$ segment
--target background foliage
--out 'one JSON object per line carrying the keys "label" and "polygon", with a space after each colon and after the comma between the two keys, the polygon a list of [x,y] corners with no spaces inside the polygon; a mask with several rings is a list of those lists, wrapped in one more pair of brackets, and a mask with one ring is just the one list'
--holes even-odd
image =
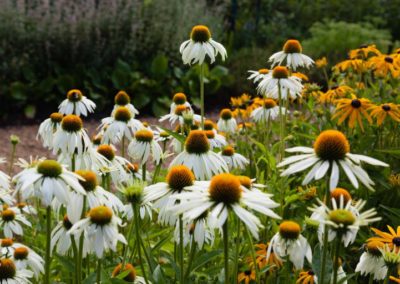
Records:
{"label": "background foliage", "polygon": [[384,51],[398,46],[394,41],[400,37],[400,15],[396,13],[400,1],[372,0],[354,0],[350,10],[345,0],[318,1],[252,0],[101,0],[5,0],[0,2],[0,98],[2,102],[0,110],[2,120],[8,120],[15,117],[14,108],[25,110],[23,116],[43,118],[64,97],[67,90],[73,88],[81,88],[87,96],[95,100],[101,111],[119,89],[125,89],[132,95],[134,103],[146,113],[160,114],[168,104],[172,94],[177,91],[185,91],[192,99],[197,97],[197,77],[196,70],[188,72],[181,62],[178,47],[183,40],[187,39],[192,26],[201,23],[208,25],[214,38],[223,43],[228,49],[229,59],[223,66],[213,66],[208,74],[207,95],[214,95],[212,102],[216,104],[244,91],[250,91],[251,84],[246,83],[246,70],[265,67],[267,57],[280,47],[287,38],[297,38],[304,42],[305,52],[313,57],[326,56],[332,61],[343,58],[345,51],[364,43],[375,43]]}

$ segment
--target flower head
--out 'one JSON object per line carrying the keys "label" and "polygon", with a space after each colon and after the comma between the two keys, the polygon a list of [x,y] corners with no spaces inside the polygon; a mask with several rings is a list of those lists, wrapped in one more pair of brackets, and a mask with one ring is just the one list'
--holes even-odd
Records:
{"label": "flower head", "polygon": [[96,104],[92,101],[84,96],[83,95],[81,91],[77,89],[73,89],[67,92],[67,98],[60,104],[59,108],[59,112],[63,114],[74,114],[80,116],[80,115],[87,116],[88,113],[92,113],[96,107]]}
{"label": "flower head", "polygon": [[297,67],[302,67],[311,68],[309,67],[315,63],[311,58],[307,56],[302,53],[302,47],[299,41],[294,39],[288,39],[283,46],[283,50],[272,55],[269,59],[270,62],[272,62],[272,66],[279,65],[286,59],[286,65],[293,70],[296,70]]}

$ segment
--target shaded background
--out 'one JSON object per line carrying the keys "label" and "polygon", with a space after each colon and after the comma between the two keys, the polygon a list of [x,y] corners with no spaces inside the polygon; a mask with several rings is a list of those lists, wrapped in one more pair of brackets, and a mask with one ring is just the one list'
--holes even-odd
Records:
{"label": "shaded background", "polygon": [[[389,52],[400,45],[396,42],[400,36],[400,0],[354,0],[350,3],[346,0],[316,1],[274,0],[78,0],[0,0],[0,123],[37,121],[48,116],[65,97],[67,91],[72,88],[82,89],[84,94],[96,102],[98,115],[108,113],[117,90],[124,89],[130,94],[135,105],[148,115],[159,115],[167,110],[173,92],[184,91],[195,104],[198,96],[198,70],[183,65],[180,59],[179,44],[188,38],[192,25],[203,24],[209,26],[214,39],[224,44],[228,51],[228,61],[215,63],[207,72],[206,99],[208,107],[226,105],[229,97],[239,95],[244,92],[254,92],[254,86],[246,81],[247,71],[267,67],[267,57],[280,48],[287,38],[296,38],[302,42],[305,53],[315,58],[327,56],[330,64],[346,57],[347,51],[362,44],[375,43],[384,52]],[[320,81],[318,74],[310,74],[314,81]]]}

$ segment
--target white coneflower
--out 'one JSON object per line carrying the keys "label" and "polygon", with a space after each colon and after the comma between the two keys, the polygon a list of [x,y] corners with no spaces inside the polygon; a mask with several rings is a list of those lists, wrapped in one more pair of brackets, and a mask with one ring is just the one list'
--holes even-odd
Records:
{"label": "white coneflower", "polygon": [[161,122],[168,120],[169,121],[171,125],[173,125],[177,122],[179,122],[181,126],[182,125],[183,125],[185,121],[185,117],[189,117],[192,122],[198,122],[202,119],[199,115],[195,114],[194,113],[192,109],[188,107],[184,104],[180,105],[176,105],[174,109],[174,112],[169,112],[171,113],[162,116],[159,120]]}
{"label": "white coneflower", "polygon": [[216,130],[205,130],[204,132],[209,141],[211,150],[223,148],[227,143],[226,138],[222,135],[218,134]]}
{"label": "white coneflower", "polygon": [[174,94],[170,108],[170,113],[175,113],[175,110],[178,105],[182,105],[186,107],[186,109],[188,109],[192,110],[192,108],[190,104],[187,100],[187,98],[185,94],[183,93],[178,93]]}
{"label": "white coneflower", "polygon": [[32,225],[31,224],[22,214],[11,209],[6,209],[1,212],[0,211],[1,216],[0,225],[3,230],[5,238],[11,238],[16,235],[22,236],[23,235],[23,231],[22,227],[20,223],[30,227]]}
{"label": "white coneflower", "polygon": [[58,162],[68,166],[70,168],[72,168],[72,162],[74,163],[74,167],[76,170],[83,169],[89,169],[98,172],[100,169],[110,167],[110,163],[104,156],[97,152],[97,147],[89,144],[85,151],[80,154],[76,154],[74,160],[71,159],[71,155],[67,153],[60,153],[58,156]]}
{"label": "white coneflower", "polygon": [[[51,252],[52,254],[55,250],[58,254],[62,255],[66,255],[71,247],[72,243],[70,234],[67,234],[73,225],[67,216],[66,214],[63,219],[58,223],[51,233]],[[78,238],[75,239],[78,240]]]}
{"label": "white coneflower", "polygon": [[54,134],[53,143],[53,153],[56,154],[62,153],[71,155],[75,153],[80,156],[91,144],[90,139],[86,132],[83,128],[83,124],[81,118],[76,115],[71,114],[67,115],[62,119],[61,126]]}
{"label": "white coneflower", "polygon": [[0,205],[0,206],[4,206],[8,205],[9,206],[13,205],[15,201],[13,195],[12,197],[13,192],[11,190],[7,190],[0,188],[0,201],[4,204]]}
{"label": "white coneflower", "polygon": [[42,122],[39,127],[37,137],[41,139],[44,147],[48,148],[52,148],[53,144],[53,137],[55,132],[60,128],[63,115],[60,113],[51,113],[50,117]]}
{"label": "white coneflower", "polygon": [[135,267],[129,263],[124,264],[124,270],[122,271],[121,272],[122,264],[118,264],[114,269],[112,273],[112,277],[118,277],[119,273],[123,273],[125,274],[127,270],[129,272],[122,279],[120,278],[122,281],[135,284],[144,284],[151,283],[147,281],[142,277],[137,275]]}
{"label": "white coneflower", "polygon": [[387,273],[388,268],[386,265],[381,253],[380,249],[382,249],[384,245],[382,242],[376,241],[368,241],[364,247],[365,251],[361,256],[359,261],[356,267],[355,272],[360,272],[360,274],[366,276],[370,274],[372,275],[374,280],[384,280]]}
{"label": "white coneflower", "polygon": [[210,150],[210,144],[204,131],[198,130],[192,130],[189,134],[186,140],[185,145],[185,149],[171,162],[170,167],[183,164],[193,171],[197,179],[209,179],[215,174],[229,171],[225,161],[219,155],[215,153]]}
{"label": "white coneflower", "polygon": [[18,203],[14,206],[9,208],[15,211],[21,213],[19,214],[35,215],[37,214],[37,210],[32,206],[24,202],[19,202],[21,203]]}
{"label": "white coneflower", "polygon": [[299,152],[303,154],[287,157],[277,166],[280,167],[290,165],[287,169],[282,172],[280,176],[288,176],[305,170],[312,167],[303,180],[302,185],[306,185],[314,179],[318,180],[327,174],[329,169],[331,169],[330,180],[330,190],[336,188],[339,180],[339,164],[355,188],[359,187],[358,179],[364,185],[372,191],[374,183],[369,177],[367,172],[361,166],[361,161],[372,165],[379,166],[388,167],[389,165],[378,160],[367,156],[350,153],[350,145],[346,137],[342,132],[335,130],[325,130],[317,137],[313,148],[305,147],[297,147],[286,149],[287,152],[292,153]]}
{"label": "white coneflower", "polygon": [[79,221],[73,225],[69,231],[69,234],[78,236],[83,233],[89,241],[90,250],[95,252],[96,255],[100,260],[103,256],[104,252],[110,249],[115,252],[116,251],[118,240],[124,244],[127,244],[125,237],[118,232],[118,226],[122,226],[122,220],[116,216],[110,208],[105,206],[100,206],[91,209],[85,219]]}
{"label": "white coneflower", "polygon": [[113,212],[119,213],[124,211],[124,206],[117,196],[112,193],[107,191],[98,185],[96,174],[91,171],[79,170],[75,172],[84,179],[79,181],[82,186],[86,192],[86,196],[78,193],[71,192],[70,202],[67,206],[67,213],[68,217],[72,223],[74,223],[80,220],[83,209],[85,205],[84,202],[86,200],[89,209],[103,205],[113,209]]}
{"label": "white coneflower", "polygon": [[132,159],[140,162],[141,165],[147,162],[151,155],[152,160],[155,164],[159,164],[162,158],[163,154],[162,150],[159,144],[154,139],[154,135],[152,130],[143,128],[137,131],[134,136],[128,147],[128,152]]}
{"label": "white coneflower", "polygon": [[0,249],[1,257],[7,258],[11,258],[13,255],[16,248],[22,246],[22,244],[14,242],[12,238],[3,238],[5,239],[0,239],[0,243],[1,247]]}
{"label": "white coneflower", "polygon": [[226,59],[227,53],[223,45],[213,40],[211,36],[210,30],[206,26],[202,25],[198,25],[193,27],[190,35],[190,39],[182,43],[180,47],[180,52],[182,55],[182,59],[184,63],[189,65],[198,63],[202,64],[204,61],[207,54],[210,59],[210,61],[212,64],[219,53],[224,61]]}
{"label": "white coneflower", "polygon": [[171,226],[176,224],[178,218],[174,213],[170,211],[170,208],[175,205],[175,200],[170,198],[183,191],[185,191],[187,186],[191,186],[196,183],[194,175],[192,171],[187,167],[183,165],[178,165],[170,168],[166,177],[166,182],[161,182],[145,187],[143,193],[143,203],[153,202],[153,208],[159,209],[158,221],[163,224],[171,225]]}
{"label": "white coneflower", "polygon": [[96,104],[85,96],[84,97],[81,91],[76,89],[73,89],[67,92],[67,98],[60,104],[59,108],[59,112],[66,115],[71,114],[75,114],[79,116],[82,114],[83,116],[87,116],[88,112],[90,113],[94,112],[95,107],[96,109]]}
{"label": "white coneflower", "polygon": [[230,170],[235,169],[241,169],[241,170],[245,169],[248,164],[249,164],[249,160],[244,157],[243,155],[236,153],[235,154],[235,149],[231,146],[228,145],[223,148],[221,152],[217,153],[225,160]]}
{"label": "white coneflower", "polygon": [[300,225],[295,222],[291,221],[284,221],[279,225],[279,230],[272,238],[268,247],[267,254],[266,258],[269,259],[273,249],[273,251],[276,257],[280,259],[281,261],[285,261],[288,256],[291,262],[292,262],[296,269],[302,269],[304,264],[304,257],[311,263],[312,259],[312,253],[311,248],[306,238],[300,234],[301,229]]}
{"label": "white coneflower", "polygon": [[142,171],[139,166],[139,164],[135,163],[130,163],[129,161],[129,163],[125,165],[125,169],[128,174],[131,178],[126,181],[128,183],[133,180],[140,179],[138,180],[142,179]]}
{"label": "white coneflower", "polygon": [[209,216],[210,226],[221,230],[228,218],[229,212],[233,212],[247,227],[254,237],[258,239],[258,230],[263,227],[259,219],[249,211],[244,208],[246,207],[269,217],[279,219],[280,217],[270,209],[280,206],[270,198],[270,196],[258,191],[251,191],[242,186],[238,177],[231,174],[224,173],[215,176],[209,181],[198,182],[192,186],[185,187],[185,191],[170,198],[181,201],[169,210],[177,214],[183,214],[183,219],[195,220],[210,210]]}
{"label": "white coneflower", "polygon": [[[319,220],[320,224],[326,224],[329,226],[328,241],[332,241],[339,235],[345,247],[354,242],[356,238],[358,231],[361,226],[366,226],[370,223],[381,220],[381,217],[376,217],[377,211],[373,208],[361,213],[362,208],[366,205],[366,201],[358,200],[353,206],[351,205],[352,201],[350,200],[345,204],[344,200],[344,195],[341,195],[338,203],[335,197],[331,199],[332,203],[332,209],[319,200],[318,201],[325,211],[324,218]],[[318,213],[320,213],[319,207],[315,207],[310,209],[312,211],[318,210]]]}
{"label": "white coneflower", "polygon": [[[262,106],[258,107],[252,111],[251,115],[249,116],[257,123],[266,123],[270,121],[276,120],[279,116],[279,107],[277,103],[274,99],[267,98],[262,100]],[[285,114],[286,112],[286,108],[282,107],[282,113]]]}
{"label": "white coneflower", "polygon": [[15,264],[13,260],[9,258],[3,258],[1,259],[0,260],[0,283],[9,284],[31,284],[31,280],[30,282],[28,278],[32,278],[33,276],[33,272],[25,269],[17,269]]}
{"label": "white coneflower", "polygon": [[303,87],[301,83],[301,79],[295,76],[290,76],[289,71],[286,67],[281,66],[277,66],[259,82],[257,87],[257,91],[265,97],[272,98],[278,100],[283,100],[296,99],[297,97],[301,97],[301,94]]}
{"label": "white coneflower", "polygon": [[[190,246],[197,245],[199,249],[202,249],[205,243],[212,246],[214,242],[215,237],[214,228],[211,228],[208,224],[208,218],[205,216],[201,216],[195,220],[183,220],[183,244],[185,247],[189,245]],[[180,243],[180,226],[178,221],[175,226],[174,237],[175,242],[178,244]]]}
{"label": "white coneflower", "polygon": [[233,116],[232,112],[230,109],[224,108],[226,109],[222,109],[220,113],[220,118],[217,123],[218,130],[227,133],[232,134],[236,132],[237,127],[237,123],[234,117]]}
{"label": "white coneflower", "polygon": [[264,78],[270,71],[271,70],[267,69],[263,68],[264,69],[260,69],[257,71],[249,70],[248,72],[252,74],[246,79],[250,80],[253,80],[254,83],[256,83]]}
{"label": "white coneflower", "polygon": [[118,107],[115,111],[113,116],[102,119],[101,127],[104,132],[103,135],[103,142],[107,144],[111,143],[115,144],[121,141],[124,136],[127,140],[132,140],[132,133],[134,133],[138,130],[144,127],[142,123],[138,120],[134,119],[130,111],[127,107]]}
{"label": "white coneflower", "polygon": [[[6,174],[4,172],[0,171],[0,188],[1,188],[5,190],[9,190],[10,188],[10,177]],[[4,158],[0,158],[0,164],[2,164],[6,162],[6,159]]]}
{"label": "white coneflower", "polygon": [[120,156],[116,155],[114,146],[103,144],[97,147],[97,152],[106,158],[109,163],[108,167],[99,168],[95,171],[103,178],[107,175],[110,175],[115,185],[128,181],[130,179],[131,175],[126,171],[127,167],[133,167],[133,165],[126,159]]}
{"label": "white coneflower", "polygon": [[114,116],[116,110],[120,107],[126,107],[130,112],[133,118],[137,115],[139,114],[139,112],[134,106],[131,102],[130,96],[124,91],[119,91],[116,95],[114,99],[115,104],[113,110],[111,114],[111,116]]}
{"label": "white coneflower", "polygon": [[152,211],[153,207],[151,202],[145,202],[144,197],[144,190],[146,183],[140,180],[136,180],[130,182],[125,186],[119,188],[119,190],[126,198],[129,203],[125,205],[125,212],[127,220],[132,220],[134,216],[134,205],[138,204],[139,208],[140,219],[144,219],[147,215],[151,221],[152,217]]}
{"label": "white coneflower", "polygon": [[39,198],[45,206],[50,206],[53,199],[55,196],[61,204],[66,204],[69,202],[69,196],[70,188],[79,193],[86,194],[79,182],[80,177],[74,173],[66,170],[64,166],[53,160],[45,160],[38,163],[35,167],[26,169],[13,178],[17,182],[15,194],[20,192],[22,200],[26,200],[33,197]]}
{"label": "white coneflower", "polygon": [[302,53],[302,46],[298,40],[291,39],[287,40],[283,47],[283,50],[272,55],[269,59],[270,62],[272,62],[272,67],[276,65],[280,65],[286,58],[286,65],[293,70],[296,70],[297,67],[303,67],[308,68],[314,64],[314,61],[309,57],[303,54]]}
{"label": "white coneflower", "polygon": [[28,247],[23,245],[18,244],[15,248],[12,258],[11,258],[14,262],[16,266],[17,270],[25,269],[29,269],[33,271],[35,276],[36,280],[38,280],[39,276],[44,273],[44,261],[42,257],[40,256],[34,251]]}

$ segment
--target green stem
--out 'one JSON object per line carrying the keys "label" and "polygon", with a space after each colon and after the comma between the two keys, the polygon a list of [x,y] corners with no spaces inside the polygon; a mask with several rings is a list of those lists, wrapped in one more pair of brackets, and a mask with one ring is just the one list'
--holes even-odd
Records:
{"label": "green stem", "polygon": [[339,265],[339,257],[340,249],[341,237],[342,237],[340,233],[337,233],[336,238],[335,251],[334,258],[333,275],[333,284],[337,284],[337,280]]}
{"label": "green stem", "polygon": [[75,276],[74,274],[75,279],[75,283],[77,284],[79,283],[78,274],[78,249],[75,241],[75,237],[72,235],[70,236],[74,255],[75,265]]}
{"label": "green stem", "polygon": [[71,171],[73,171],[74,172],[76,167],[75,164],[75,153],[72,154],[71,163]]}
{"label": "green stem", "polygon": [[146,180],[146,161],[142,166],[142,181],[145,182]]}
{"label": "green stem", "polygon": [[205,113],[204,108],[204,64],[200,64],[200,94],[201,112],[201,127],[204,131],[204,117]]}
{"label": "green stem", "polygon": [[181,214],[179,217],[179,240],[180,246],[179,250],[180,256],[179,255],[180,269],[180,283],[182,284],[186,283],[184,281],[184,251],[183,232],[183,219]]}
{"label": "green stem", "polygon": [[373,278],[374,278],[373,274],[370,274],[369,279],[369,280],[368,284],[373,284]]}
{"label": "green stem", "polygon": [[256,257],[253,242],[249,231],[246,226],[246,232],[250,248],[251,255],[253,263],[254,263],[254,267],[256,275],[256,283],[260,283],[260,278],[259,274],[258,265],[256,263]]}
{"label": "green stem", "polygon": [[148,282],[145,269],[144,268],[143,261],[141,253],[140,240],[140,218],[139,214],[140,214],[138,205],[136,203],[132,205],[134,213],[134,217],[136,236],[136,242],[139,260],[139,262],[142,272],[145,282],[147,284]]}
{"label": "green stem", "polygon": [[154,184],[157,177],[158,177],[161,167],[162,162],[160,161],[156,166],[152,179],[151,184]]}
{"label": "green stem", "polygon": [[46,211],[46,245],[45,264],[45,274],[44,283],[46,284],[50,284],[50,265],[51,259],[50,255],[51,237],[51,206],[47,206]]}
{"label": "green stem", "polygon": [[191,248],[189,257],[188,266],[187,266],[185,274],[184,279],[187,279],[190,275],[193,258],[194,258],[196,250],[196,242],[194,240],[194,234],[192,234],[191,239]]}
{"label": "green stem", "polygon": [[[320,279],[320,283],[324,283],[325,272],[326,264],[326,260],[328,249],[328,231],[329,229],[327,225],[325,223],[324,228],[323,242],[322,253],[321,272],[319,279]],[[325,195],[325,199],[324,201],[326,205],[329,205],[330,190],[329,185],[329,180],[327,177],[326,182]]]}
{"label": "green stem", "polygon": [[[237,283],[238,269],[239,248],[240,246],[240,227],[241,223],[239,219],[237,217],[237,225],[236,232],[237,230],[235,249],[234,268],[234,274],[233,272],[234,279],[233,283]],[[253,259],[253,264],[256,265],[256,264]]]}
{"label": "green stem", "polygon": [[[134,224],[134,222],[131,222],[130,225],[127,237],[127,245],[124,245],[123,255],[121,269],[121,273],[124,272],[125,268],[126,260],[128,254],[129,242],[130,238],[131,240]],[[133,214],[136,214],[136,212],[133,212]]]}
{"label": "green stem", "polygon": [[[83,233],[80,237],[79,241],[78,254],[78,260],[77,258],[78,264],[77,262],[78,268],[78,273],[79,283],[81,282],[83,278],[82,275],[83,252],[84,240],[84,236]],[[81,218],[82,220],[85,216],[86,208],[86,196],[84,196],[83,201],[83,205],[81,214]]]}
{"label": "green stem", "polygon": [[15,157],[16,149],[16,144],[12,144],[12,150],[11,155],[9,168],[8,175],[11,176],[12,174],[13,166]]}
{"label": "green stem", "polygon": [[228,234],[228,217],[227,219],[223,226],[223,233],[224,251],[224,260],[225,284],[228,284],[229,282],[229,256],[228,247],[229,243]]}
{"label": "green stem", "polygon": [[101,283],[101,270],[102,266],[101,265],[102,259],[98,259],[97,275],[97,279],[96,283],[99,284]]}

